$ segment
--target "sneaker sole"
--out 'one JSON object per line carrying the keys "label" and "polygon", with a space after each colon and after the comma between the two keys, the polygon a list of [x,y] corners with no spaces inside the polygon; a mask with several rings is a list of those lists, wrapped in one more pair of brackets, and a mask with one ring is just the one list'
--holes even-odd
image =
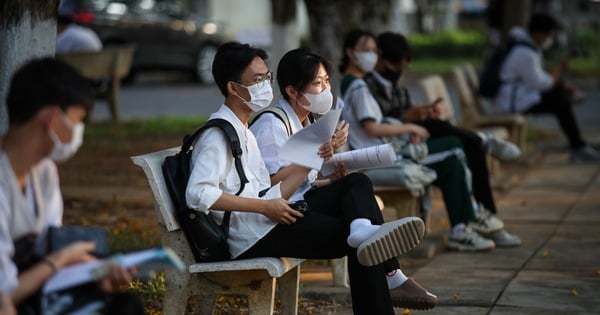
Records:
{"label": "sneaker sole", "polygon": [[392,302],[394,308],[403,308],[415,310],[427,310],[432,309],[438,304],[437,302],[433,302],[421,299],[412,299],[408,298],[402,299],[394,299],[393,297]]}
{"label": "sneaker sole", "polygon": [[425,232],[425,227],[424,223],[420,218],[414,217],[411,217],[391,222],[384,223],[376,233],[358,247],[357,256],[359,263],[365,266],[372,266],[383,262],[391,258],[396,257],[411,250],[419,244]]}

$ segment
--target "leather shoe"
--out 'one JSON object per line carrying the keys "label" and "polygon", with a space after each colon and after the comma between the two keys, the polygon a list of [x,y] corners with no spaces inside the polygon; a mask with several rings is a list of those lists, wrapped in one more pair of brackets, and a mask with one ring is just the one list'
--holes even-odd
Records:
{"label": "leather shoe", "polygon": [[390,293],[393,306],[399,308],[404,308],[418,310],[425,310],[430,309],[436,306],[438,302],[437,296],[433,295],[411,278],[409,278],[400,286],[391,290]]}

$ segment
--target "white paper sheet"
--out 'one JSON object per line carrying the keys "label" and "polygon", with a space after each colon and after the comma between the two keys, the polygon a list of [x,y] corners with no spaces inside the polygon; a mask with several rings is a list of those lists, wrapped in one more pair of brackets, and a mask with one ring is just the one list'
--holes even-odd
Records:
{"label": "white paper sheet", "polygon": [[280,158],[289,162],[311,168],[317,170],[321,169],[324,159],[319,156],[318,152],[320,147],[325,143],[330,141],[332,137],[339,120],[341,109],[337,109],[329,111],[315,122],[292,135],[281,148],[279,154]]}
{"label": "white paper sheet", "polygon": [[384,144],[335,154],[331,159],[324,163],[320,173],[325,176],[332,174],[335,170],[334,163],[343,163],[348,171],[355,171],[364,169],[388,167],[393,166],[397,160],[397,156],[391,144]]}

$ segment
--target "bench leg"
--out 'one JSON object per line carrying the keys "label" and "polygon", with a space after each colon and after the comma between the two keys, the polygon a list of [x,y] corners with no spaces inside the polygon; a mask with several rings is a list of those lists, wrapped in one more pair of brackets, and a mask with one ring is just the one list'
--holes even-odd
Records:
{"label": "bench leg", "polygon": [[343,287],[349,288],[349,284],[347,264],[347,256],[342,258],[334,259],[331,260],[331,265],[333,278],[333,282],[334,286]]}
{"label": "bench leg", "polygon": [[120,121],[120,108],[119,101],[120,83],[119,79],[113,79],[110,83],[110,87],[108,93],[108,99],[110,110],[112,117],[113,121],[116,122]]}
{"label": "bench leg", "polygon": [[189,298],[192,294],[189,287],[190,278],[190,274],[180,273],[170,270],[166,270],[165,273],[166,285],[166,289],[163,301],[163,314],[183,315],[185,313]]}
{"label": "bench leg", "polygon": [[298,311],[298,296],[299,286],[300,266],[296,266],[294,269],[290,270],[285,274],[278,279],[278,285],[279,289],[278,291],[281,302],[281,309],[280,314],[285,315],[296,315]]}
{"label": "bench leg", "polygon": [[275,278],[270,278],[254,285],[258,285],[247,293],[248,297],[249,315],[272,315],[274,307],[274,298],[275,294],[276,282]]}

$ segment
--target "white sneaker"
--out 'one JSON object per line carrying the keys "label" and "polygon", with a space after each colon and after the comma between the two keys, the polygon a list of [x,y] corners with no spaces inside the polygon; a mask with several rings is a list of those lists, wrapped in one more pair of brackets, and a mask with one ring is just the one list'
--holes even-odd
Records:
{"label": "white sneaker", "polygon": [[493,136],[488,136],[488,139],[486,145],[488,152],[494,157],[500,160],[506,161],[510,160],[514,160],[519,158],[521,154],[519,147],[513,143]]}
{"label": "white sneaker", "polygon": [[477,233],[473,231],[467,227],[463,231],[456,233],[451,233],[448,237],[447,247],[453,249],[461,251],[481,251],[490,250],[495,247],[495,243],[491,240],[484,238]]}
{"label": "white sneaker", "polygon": [[417,217],[409,217],[385,223],[379,228],[377,232],[359,246],[357,250],[357,256],[359,263],[365,266],[372,266],[407,252],[419,244],[425,233],[425,226],[423,221]]}
{"label": "white sneaker", "polygon": [[570,159],[571,162],[599,162],[600,160],[600,152],[599,152],[590,146],[588,145],[587,145],[582,148],[575,150],[572,151]]}
{"label": "white sneaker", "polygon": [[515,247],[521,245],[521,239],[517,236],[509,233],[505,230],[500,230],[495,232],[485,236],[485,237],[490,239],[494,241],[495,245],[498,247]]}
{"label": "white sneaker", "polygon": [[486,209],[482,208],[478,211],[476,211],[476,217],[475,221],[469,223],[469,227],[473,229],[473,230],[482,234],[489,234],[501,230],[504,226],[503,221],[498,218]]}

